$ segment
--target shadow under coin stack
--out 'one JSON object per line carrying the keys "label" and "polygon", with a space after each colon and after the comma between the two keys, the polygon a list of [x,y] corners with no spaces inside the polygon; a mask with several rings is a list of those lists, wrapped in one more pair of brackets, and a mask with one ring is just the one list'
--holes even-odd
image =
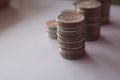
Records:
{"label": "shadow under coin stack", "polygon": [[86,33],[86,41],[95,41],[99,39],[100,35],[100,31],[101,17],[101,3],[98,1],[92,0],[94,1],[90,0],[92,1],[83,1],[76,5],[79,6],[79,9],[84,11],[85,18],[86,28],[85,35]]}
{"label": "shadow under coin stack", "polygon": [[108,24],[109,22],[110,12],[111,2],[113,1],[109,0],[99,0],[102,4],[102,20],[101,18],[102,22],[101,20],[102,24]]}
{"label": "shadow under coin stack", "polygon": [[85,25],[84,16],[85,15],[73,12],[68,12],[70,13],[64,13],[59,15],[57,19],[58,22],[57,31],[59,46],[59,51],[62,57],[65,57],[63,58],[73,60],[82,58],[85,54],[85,38],[84,31],[85,27],[84,29]]}
{"label": "shadow under coin stack", "polygon": [[46,35],[51,38],[55,38],[54,39],[56,38],[57,40],[57,24],[56,20],[49,20],[51,21],[47,21],[46,24],[46,28],[45,29],[47,33]]}

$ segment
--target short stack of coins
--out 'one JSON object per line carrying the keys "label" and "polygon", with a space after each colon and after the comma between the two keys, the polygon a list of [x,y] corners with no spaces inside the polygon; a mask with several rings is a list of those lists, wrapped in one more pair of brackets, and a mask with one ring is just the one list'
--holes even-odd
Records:
{"label": "short stack of coins", "polygon": [[109,22],[110,12],[111,2],[113,1],[109,0],[99,0],[102,4],[102,20],[101,18],[102,22],[101,20],[102,24],[108,24]]}
{"label": "short stack of coins", "polygon": [[59,51],[61,56],[66,59],[73,60],[82,58],[85,54],[85,33],[84,35],[85,27],[85,19],[83,14],[81,14],[74,12],[71,12],[67,13],[63,13],[58,16],[57,20],[58,22],[57,31],[59,46]]}
{"label": "short stack of coins", "polygon": [[56,38],[57,40],[57,24],[56,20],[50,20],[46,22],[46,26],[45,31],[46,29],[46,35],[51,38]]}
{"label": "short stack of coins", "polygon": [[78,4],[77,4],[79,8],[79,9],[84,11],[85,18],[86,28],[86,41],[95,41],[99,39],[100,35],[100,31],[101,17],[101,3],[98,1],[92,0],[94,1],[90,0],[88,1],[83,1]]}

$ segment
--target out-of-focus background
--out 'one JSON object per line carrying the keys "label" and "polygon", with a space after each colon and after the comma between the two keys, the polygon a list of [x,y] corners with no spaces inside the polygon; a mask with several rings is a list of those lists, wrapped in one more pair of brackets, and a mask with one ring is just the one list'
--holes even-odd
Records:
{"label": "out-of-focus background", "polygon": [[118,5],[120,5],[120,0],[112,0],[112,3]]}

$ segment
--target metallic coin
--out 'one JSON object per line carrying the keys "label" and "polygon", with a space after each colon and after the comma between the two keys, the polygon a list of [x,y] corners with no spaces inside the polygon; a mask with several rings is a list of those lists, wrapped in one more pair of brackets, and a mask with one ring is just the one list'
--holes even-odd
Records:
{"label": "metallic coin", "polygon": [[56,20],[50,20],[46,22],[46,27],[49,29],[56,29],[57,25],[57,24]]}
{"label": "metallic coin", "polygon": [[77,12],[74,10],[65,10],[61,11],[62,14],[72,12]]}
{"label": "metallic coin", "polygon": [[59,15],[57,19],[58,19],[58,22],[69,23],[78,23],[84,20],[84,16],[81,14],[73,12],[68,12],[70,13],[64,13],[60,15]]}
{"label": "metallic coin", "polygon": [[[72,60],[80,59],[85,56],[85,50],[83,49],[77,52],[70,53],[68,52],[64,52],[64,51],[59,49],[60,54],[63,58],[67,59]],[[79,52],[79,53],[78,54],[78,52]],[[74,54],[73,55],[73,53],[74,53]]]}
{"label": "metallic coin", "polygon": [[47,36],[50,38],[57,39],[57,35],[55,34],[50,34],[46,33],[46,37]]}
{"label": "metallic coin", "polygon": [[101,3],[97,1],[89,1],[85,0],[87,1],[82,1],[78,4],[77,4],[80,9],[94,9],[95,7],[95,9],[100,7],[101,5]]}
{"label": "metallic coin", "polygon": [[51,29],[53,30],[46,28],[45,27],[45,31],[50,34],[57,34],[57,30],[55,30]]}

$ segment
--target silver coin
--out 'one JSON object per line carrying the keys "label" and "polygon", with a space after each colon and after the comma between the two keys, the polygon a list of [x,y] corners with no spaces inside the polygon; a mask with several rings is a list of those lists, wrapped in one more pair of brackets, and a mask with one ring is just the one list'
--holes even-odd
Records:
{"label": "silver coin", "polygon": [[87,1],[82,1],[78,4],[77,4],[79,8],[89,9],[93,8],[93,9],[101,6],[101,3],[98,1],[93,1],[87,0],[89,1],[85,0]]}
{"label": "silver coin", "polygon": [[84,20],[84,15],[79,13],[74,12],[70,12],[68,13],[64,13],[58,16],[57,21],[64,23],[76,23],[80,22]]}

